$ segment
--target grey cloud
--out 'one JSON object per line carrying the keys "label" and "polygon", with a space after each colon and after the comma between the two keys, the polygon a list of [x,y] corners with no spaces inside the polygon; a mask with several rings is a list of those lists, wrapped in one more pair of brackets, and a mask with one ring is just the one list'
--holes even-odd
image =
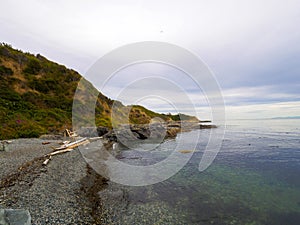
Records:
{"label": "grey cloud", "polygon": [[[173,43],[188,49],[204,60],[213,71],[223,91],[228,105],[240,105],[286,101],[299,101],[300,68],[299,64],[300,52],[300,16],[299,12],[300,4],[299,0],[289,0],[285,1],[273,0],[259,1],[261,0],[243,1],[232,0],[226,1],[199,1],[195,0],[179,1],[150,1],[126,0],[122,1],[74,0],[61,1],[49,0],[44,1],[34,0],[23,1],[9,0],[1,2],[2,11],[0,15],[0,22],[1,28],[0,35],[1,41],[7,42],[22,50],[40,54],[76,70],[84,74],[88,69],[99,57],[113,49],[128,43],[148,40],[163,41]],[[125,70],[122,77],[112,80],[103,91],[112,97],[119,88],[123,88],[138,76],[145,75],[161,75],[179,84],[195,99],[199,99],[202,94],[198,86],[192,82],[181,72],[160,65],[155,67],[147,66]],[[239,89],[240,96],[225,96],[231,91]],[[253,95],[249,95],[250,88],[262,91]],[[151,86],[147,88],[164,88],[160,86]],[[135,94],[139,94],[141,90],[136,90]]]}

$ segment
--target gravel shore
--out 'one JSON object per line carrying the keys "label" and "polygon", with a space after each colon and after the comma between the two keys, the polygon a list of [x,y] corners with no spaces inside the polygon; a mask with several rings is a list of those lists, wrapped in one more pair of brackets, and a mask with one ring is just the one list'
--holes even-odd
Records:
{"label": "gravel shore", "polygon": [[77,149],[65,154],[58,155],[54,157],[47,166],[42,166],[43,156],[52,151],[51,146],[58,146],[59,140],[47,140],[51,143],[47,145],[42,144],[46,140],[39,139],[20,139],[16,140],[12,140],[12,143],[8,145],[9,149],[4,152],[0,151],[0,208],[24,209],[28,209],[32,217],[32,224],[94,224],[94,220],[91,214],[92,210],[90,200],[84,192],[82,186],[82,182],[87,180],[87,165],[80,153]]}

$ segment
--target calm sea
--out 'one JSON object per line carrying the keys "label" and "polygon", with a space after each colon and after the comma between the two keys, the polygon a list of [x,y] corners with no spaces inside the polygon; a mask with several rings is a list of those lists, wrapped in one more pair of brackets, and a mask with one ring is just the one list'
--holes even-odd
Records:
{"label": "calm sea", "polygon": [[[211,166],[203,172],[198,172],[198,166],[209,136],[209,130],[195,130],[191,132],[179,134],[186,140],[193,140],[200,132],[200,137],[196,150],[191,159],[182,170],[172,177],[160,183],[144,187],[129,187],[110,182],[108,187],[99,193],[103,204],[103,222],[115,224],[237,224],[259,225],[263,224],[274,225],[300,225],[300,119],[274,119],[272,120],[243,120],[227,121],[226,131],[221,150]],[[143,165],[156,162],[167,156],[174,148],[178,139],[165,141],[158,149],[150,151],[138,151],[122,148],[119,155],[124,162]],[[139,148],[143,149],[143,144],[139,144]]]}

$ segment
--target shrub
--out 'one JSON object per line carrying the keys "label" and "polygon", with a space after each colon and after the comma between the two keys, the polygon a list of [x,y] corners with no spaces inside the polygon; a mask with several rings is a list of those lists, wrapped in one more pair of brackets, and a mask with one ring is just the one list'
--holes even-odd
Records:
{"label": "shrub", "polygon": [[27,65],[25,69],[22,71],[27,74],[31,74],[35,75],[39,73],[42,68],[40,64],[39,60],[38,60],[34,58],[30,58],[30,60]]}
{"label": "shrub", "polygon": [[11,69],[1,65],[0,68],[0,75],[3,76],[9,76],[13,75],[13,71]]}

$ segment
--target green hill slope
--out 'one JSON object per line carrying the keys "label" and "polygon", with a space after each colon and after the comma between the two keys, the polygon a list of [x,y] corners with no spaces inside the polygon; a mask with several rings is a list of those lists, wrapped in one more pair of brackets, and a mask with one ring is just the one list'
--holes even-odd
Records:
{"label": "green hill slope", "polygon": [[[51,133],[58,133],[62,131],[66,128],[72,128],[72,113],[73,97],[79,81],[84,78],[74,70],[68,69],[64,66],[48,60],[44,57],[40,55],[34,55],[17,50],[6,44],[0,44],[0,139],[18,138],[25,137],[37,137],[42,134]],[[179,115],[168,115],[155,113],[141,106],[132,106],[130,112],[129,123],[149,123],[152,118],[159,117],[165,121],[174,120],[179,120]],[[95,121],[97,126],[102,126],[111,127],[111,109],[114,101],[99,93],[95,109],[96,116]],[[184,115],[185,119],[190,120],[198,120],[194,117]],[[88,82],[86,82],[90,89],[97,90]],[[126,108],[122,103],[118,102],[120,106]]]}

